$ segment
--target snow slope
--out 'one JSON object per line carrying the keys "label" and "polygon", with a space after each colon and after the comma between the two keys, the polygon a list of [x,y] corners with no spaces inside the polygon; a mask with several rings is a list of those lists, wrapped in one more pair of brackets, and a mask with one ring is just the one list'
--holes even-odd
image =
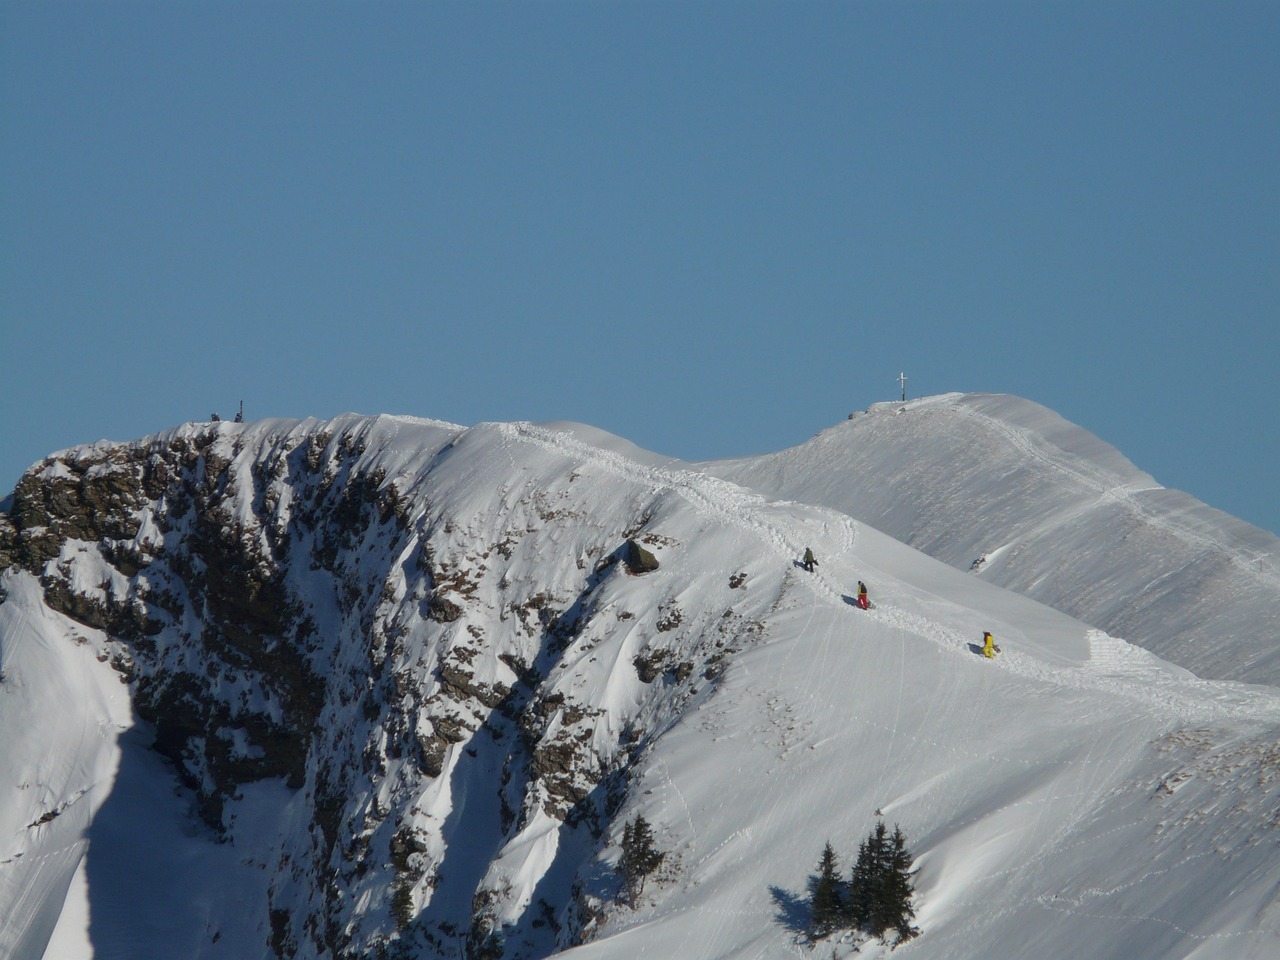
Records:
{"label": "snow slope", "polygon": [[1203,676],[1280,685],[1280,539],[1176,491],[1163,488],[1107,444],[1035,403],[1005,395],[950,394],[901,403],[878,404],[796,447],[764,456],[700,464],[706,471],[775,496],[834,507],[976,577],[1019,592],[1140,645]]}
{"label": "snow slope", "polygon": [[127,691],[111,668],[96,660],[90,647],[76,642],[74,626],[41,606],[38,584],[26,574],[5,582],[6,598],[0,605],[0,776],[4,801],[0,809],[0,835],[6,839],[0,854],[0,917],[0,957],[39,957],[58,922],[67,893],[86,855],[88,831],[96,813],[111,792],[119,757],[117,738],[130,721]]}
{"label": "snow slope", "polygon": [[[407,540],[373,528],[346,550],[382,591],[373,619],[397,639],[386,669],[412,692],[381,700],[367,743],[386,743],[405,703],[419,712],[435,701],[452,651],[466,650],[473,684],[513,682],[513,662],[531,674],[524,734],[541,744],[526,757],[507,717],[495,709],[449,744],[436,776],[389,752],[367,781],[354,776],[345,807],[386,814],[363,841],[382,851],[393,823],[419,831],[435,879],[412,888],[413,930],[432,933],[410,956],[462,956],[467,915],[482,901],[508,957],[705,958],[847,957],[858,944],[849,936],[811,946],[803,937],[805,882],[828,838],[847,859],[880,816],[902,825],[917,860],[917,920],[925,934],[893,952],[904,957],[1270,958],[1279,955],[1280,697],[1272,688],[1205,680],[1053,609],[925,556],[841,511],[767,497],[587,430],[517,423],[458,428],[384,417],[217,427],[215,443],[241,481],[231,503],[257,502],[247,468],[293,440],[322,435],[330,451],[359,436],[356,470],[394,490],[409,519]],[[32,917],[2,955],[35,959],[81,857],[83,888],[67,899],[56,956],[271,957],[263,891],[280,897],[309,835],[301,812],[312,790],[264,780],[233,805],[227,844],[193,822],[181,840],[173,784],[158,770],[116,785],[102,806],[127,831],[155,807],[173,854],[163,870],[125,861],[120,844],[82,849],[86,820],[57,842],[31,824],[41,810],[64,809],[90,782],[107,789],[127,715],[101,697],[65,694],[66,660],[113,643],[47,612],[29,574],[8,572],[0,615],[6,677],[0,687],[0,737],[23,748],[1,771],[5,798],[29,782],[43,791],[40,803],[4,803],[0,860],[0,915]],[[612,870],[624,821],[640,812],[653,824],[668,861],[635,910],[615,900]],[[565,817],[545,779],[520,779],[548,744],[589,744],[578,760],[608,773]],[[289,576],[311,587],[320,634],[336,637],[330,687],[360,662],[349,651],[369,642],[367,606],[349,620],[321,602],[320,573],[298,566]],[[392,884],[377,864],[350,882],[350,929],[386,932]],[[608,560],[626,535],[640,538],[661,562],[658,571],[633,577]],[[421,610],[449,576],[466,574],[457,621],[434,623]],[[339,698],[326,705],[325,740],[314,743],[307,778],[339,747],[347,721]],[[193,933],[133,907],[160,897]],[[983,629],[992,629],[1006,652],[992,663],[975,652]],[[302,481],[286,477],[278,507],[301,511]],[[409,559],[426,544],[437,576],[428,586]],[[850,600],[858,578],[872,586],[875,609],[860,612]],[[125,690],[103,670],[78,691]],[[812,576],[798,566],[806,544],[822,561]],[[647,683],[635,664],[644,657],[662,666]],[[56,863],[34,886],[26,863]],[[862,944],[858,957],[887,956],[887,946]],[[287,547],[299,559],[306,538],[297,531]],[[38,767],[45,744],[59,771]],[[315,900],[297,891],[298,910]]]}

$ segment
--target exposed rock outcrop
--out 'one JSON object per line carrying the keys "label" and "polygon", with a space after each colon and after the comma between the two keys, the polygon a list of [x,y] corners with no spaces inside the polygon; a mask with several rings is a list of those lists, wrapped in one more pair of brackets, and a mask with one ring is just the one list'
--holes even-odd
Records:
{"label": "exposed rock outcrop", "polygon": [[659,563],[655,556],[633,539],[628,539],[625,544],[624,551],[624,561],[632,574],[641,574],[651,572],[659,569]]}
{"label": "exposed rock outcrop", "polygon": [[[155,731],[154,749],[171,761],[208,827],[234,841],[235,810],[247,785],[273,778],[295,793],[292,828],[283,829],[259,922],[276,956],[340,958],[485,954],[501,937],[507,957],[535,957],[571,945],[587,926],[569,916],[580,898],[566,886],[558,900],[528,904],[500,873],[481,879],[450,863],[450,848],[474,843],[478,825],[452,812],[453,791],[489,794],[496,821],[484,825],[496,850],[530,828],[581,831],[585,838],[566,846],[584,855],[603,842],[643,736],[638,722],[619,725],[564,688],[613,630],[664,637],[661,650],[649,648],[642,676],[675,707],[710,678],[728,643],[725,624],[712,624],[715,641],[695,651],[709,625],[688,622],[673,598],[649,597],[643,617],[603,600],[634,575],[658,569],[657,558],[636,540],[673,545],[652,532],[649,512],[602,521],[574,497],[589,492],[574,472],[470,514],[451,512],[447,495],[436,498],[429,471],[398,480],[377,455],[380,439],[371,421],[352,418],[345,423],[271,430],[229,423],[194,425],[139,443],[78,448],[44,461],[22,479],[0,521],[0,568],[15,564],[39,577],[47,606],[76,622],[128,682],[137,712]],[[568,528],[586,544],[565,562],[548,562],[546,549]],[[458,437],[441,431],[436,462],[446,465]],[[436,903],[473,902],[472,916],[458,917],[434,908]]]}

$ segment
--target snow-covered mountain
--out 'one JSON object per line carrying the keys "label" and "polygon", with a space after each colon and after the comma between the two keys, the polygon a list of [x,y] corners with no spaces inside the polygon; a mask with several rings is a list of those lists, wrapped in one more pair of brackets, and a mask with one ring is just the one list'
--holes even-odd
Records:
{"label": "snow-covered mountain", "polygon": [[[887,956],[889,946],[844,935],[812,945],[804,938],[806,882],[827,839],[847,859],[880,816],[902,826],[916,859],[918,938],[896,949],[904,957],[1266,958],[1280,950],[1277,844],[1280,839],[1280,697],[1273,688],[1203,680],[1115,637],[894,541],[849,511],[767,497],[581,425],[485,424],[470,428],[407,417],[193,424],[131,443],[72,448],[35,466],[13,492],[0,530],[0,958],[335,958],[737,958]],[[643,814],[666,860],[635,906],[621,898],[616,863],[624,824]],[[975,653],[982,630],[992,630],[1005,651],[993,662]],[[857,578],[873,586],[874,609],[857,610],[850,595]],[[822,561],[812,575],[798,565],[807,545]]]}
{"label": "snow-covered mountain", "polygon": [[953,566],[1047,604],[1207,677],[1280,685],[1280,538],[1210,507],[1184,493],[1162,487],[1104,442],[1034,402],[1006,395],[950,394],[902,403],[878,404],[796,447],[764,456],[701,464],[704,470],[772,495],[835,508]]}

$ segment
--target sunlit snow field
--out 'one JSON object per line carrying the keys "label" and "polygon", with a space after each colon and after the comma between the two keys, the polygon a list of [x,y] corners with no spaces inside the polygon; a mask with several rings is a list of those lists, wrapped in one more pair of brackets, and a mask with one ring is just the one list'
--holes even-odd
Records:
{"label": "sunlit snow field", "polygon": [[[406,417],[323,423],[274,421],[219,428],[264,446],[288,431],[359,429],[374,440],[367,459],[410,496],[451,503],[462,530],[489,535],[530,491],[552,491],[579,520],[531,524],[503,573],[510,583],[573,585],[598,530],[625,529],[638,502],[650,504],[658,572],[607,581],[597,606],[634,615],[590,634],[545,682],[598,708],[600,742],[639,722],[647,732],[617,821],[643,813],[669,856],[637,907],[610,906],[593,941],[564,955],[601,960],[885,956],[889,948],[846,935],[814,945],[804,938],[806,884],[828,839],[847,864],[878,817],[902,827],[917,861],[916,921],[924,933],[894,956],[1260,960],[1280,956],[1279,697],[1274,687],[1207,680],[1054,609],[903,545],[831,501],[841,461],[793,462],[759,493],[578,425],[485,424],[469,430]],[[96,655],[105,638],[43,607],[35,577],[10,571],[0,612],[0,797],[0,956],[23,959],[270,957],[264,895],[278,868],[280,839],[304,828],[294,793],[273,780],[255,785],[230,809],[232,842],[220,843],[190,814],[192,801],[130,713],[126,688]],[[467,768],[461,745],[434,791],[417,802],[423,824],[448,822],[472,794],[467,844],[443,836],[462,886],[439,888],[439,910],[465,910],[475,881],[507,884],[512,922],[534,894],[608,871],[618,847],[592,844],[549,817],[507,837],[479,797],[486,756]],[[640,626],[675,603],[691,633],[710,637],[727,612],[761,626],[734,639],[723,676],[679,695],[639,682],[631,660],[649,638]],[[1011,496],[1036,470],[1060,471],[1031,456],[1008,471]],[[1089,591],[1085,567],[1063,564],[1058,591]],[[887,461],[856,490],[891,483],[904,464]],[[983,630],[992,630],[1004,652],[992,662],[977,654]],[[870,586],[873,610],[852,605],[858,579]],[[798,566],[806,546],[820,558],[813,575]],[[827,494],[805,498],[805,469]],[[1089,451],[1070,450],[1083,471]]]}

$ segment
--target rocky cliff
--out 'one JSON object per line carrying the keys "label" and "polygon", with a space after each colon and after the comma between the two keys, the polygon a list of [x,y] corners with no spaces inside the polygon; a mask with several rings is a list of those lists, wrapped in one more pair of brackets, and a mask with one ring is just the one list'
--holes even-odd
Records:
{"label": "rocky cliff", "polygon": [[[547,476],[528,477],[529,466],[492,466],[504,454],[501,430],[415,422],[412,470],[386,452],[404,422],[352,418],[328,424],[192,425],[139,443],[75,448],[44,461],[20,480],[0,532],[0,558],[39,577],[46,604],[84,627],[129,685],[137,713],[154,731],[154,748],[173,762],[209,829],[234,835],[233,806],[245,784],[278,777],[301,798],[296,830],[282,827],[269,899],[260,905],[275,955],[346,957],[453,952],[460,942],[472,957],[504,955],[540,955],[583,939],[609,895],[607,876],[585,885],[578,869],[603,847],[625,788],[629,758],[644,746],[647,727],[717,675],[718,665],[749,622],[729,609],[715,624],[684,622],[679,602],[655,583],[636,611],[618,600],[628,582],[657,568],[653,552],[679,548],[655,519],[656,491],[639,488],[603,516],[571,463],[552,463]],[[620,624],[635,640],[625,709],[607,711],[575,690],[574,664]],[[555,837],[556,884],[542,883],[552,865],[508,871],[494,866],[529,839]],[[453,799],[462,793],[469,812],[461,816]]]}

